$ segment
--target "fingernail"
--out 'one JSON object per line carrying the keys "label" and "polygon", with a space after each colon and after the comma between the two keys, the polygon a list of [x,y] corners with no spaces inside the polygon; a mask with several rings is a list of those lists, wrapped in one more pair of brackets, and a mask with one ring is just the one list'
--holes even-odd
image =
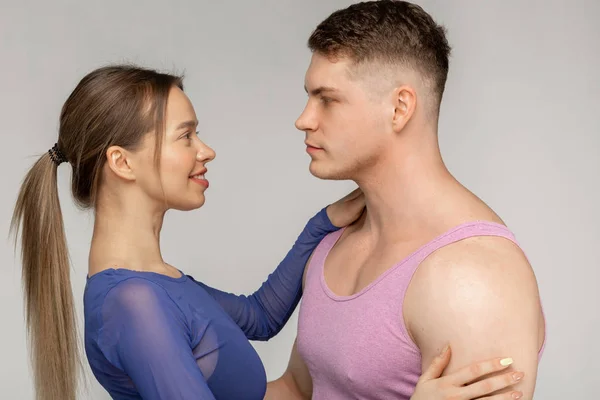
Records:
{"label": "fingernail", "polygon": [[513,363],[513,359],[511,358],[505,358],[499,361],[502,366],[508,366],[512,364]]}
{"label": "fingernail", "polygon": [[514,381],[519,381],[523,378],[524,374],[520,372],[516,373],[515,372],[512,376]]}
{"label": "fingernail", "polygon": [[449,345],[447,344],[442,350],[440,354],[442,356],[444,356],[447,352],[449,349]]}
{"label": "fingernail", "polygon": [[512,398],[515,399],[521,399],[522,397],[522,393],[520,392],[515,392],[512,394]]}

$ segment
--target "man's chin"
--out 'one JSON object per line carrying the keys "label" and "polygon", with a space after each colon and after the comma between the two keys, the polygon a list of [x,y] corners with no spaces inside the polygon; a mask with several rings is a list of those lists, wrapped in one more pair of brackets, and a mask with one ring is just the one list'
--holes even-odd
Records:
{"label": "man's chin", "polygon": [[310,173],[314,176],[320,179],[325,180],[342,180],[347,179],[340,173],[333,168],[322,165],[322,163],[318,163],[314,161],[311,161],[309,168]]}

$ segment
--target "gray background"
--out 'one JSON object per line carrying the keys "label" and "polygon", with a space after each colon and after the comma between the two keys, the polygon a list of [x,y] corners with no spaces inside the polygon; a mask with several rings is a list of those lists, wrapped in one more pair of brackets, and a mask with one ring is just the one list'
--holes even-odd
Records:
{"label": "gray background", "polygon": [[[20,181],[36,156],[55,144],[60,107],[82,75],[108,62],[130,61],[187,74],[187,91],[197,110],[202,138],[217,151],[217,159],[209,165],[210,188],[205,206],[196,213],[169,212],[162,237],[166,260],[207,283],[231,291],[248,293],[258,287],[287,251],[308,218],[325,205],[354,188],[352,183],[319,181],[309,174],[302,134],[292,127],[304,104],[303,77],[310,58],[304,42],[316,24],[334,10],[351,4],[348,0],[160,1],[2,1],[0,15],[0,47],[2,79],[0,110],[4,150],[0,162],[3,173],[0,200],[0,232],[8,232],[10,216]],[[600,242],[599,79],[600,1],[461,1],[419,1],[436,19],[447,26],[454,50],[442,112],[440,131],[442,152],[452,173],[491,205],[513,229],[535,268],[548,321],[548,344],[540,368],[536,399],[597,399],[600,324],[598,316],[600,265],[597,249]],[[23,322],[19,267],[9,241],[0,243],[0,399],[32,399]],[[73,286],[80,318],[92,217],[75,209],[69,195],[70,168],[64,164],[59,170],[60,193],[73,264]],[[271,380],[279,376],[285,368],[296,329],[296,315],[279,335],[268,343],[255,343]],[[81,399],[105,399],[109,398],[92,378]]]}

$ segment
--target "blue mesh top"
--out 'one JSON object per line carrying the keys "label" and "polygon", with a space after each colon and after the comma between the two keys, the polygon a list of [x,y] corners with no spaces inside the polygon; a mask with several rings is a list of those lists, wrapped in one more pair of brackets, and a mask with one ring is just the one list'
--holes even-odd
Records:
{"label": "blue mesh top", "polygon": [[327,234],[338,229],[330,221],[324,208],[310,220],[285,258],[256,292],[249,296],[237,295],[213,289],[185,274],[177,278],[150,272],[142,272],[123,269],[107,269],[88,278],[84,295],[85,331],[85,351],[95,377],[114,399],[163,399],[174,400],[235,399],[262,400],[266,390],[266,374],[260,359],[248,340],[267,340],[277,334],[288,320],[300,300],[304,268],[313,250]]}

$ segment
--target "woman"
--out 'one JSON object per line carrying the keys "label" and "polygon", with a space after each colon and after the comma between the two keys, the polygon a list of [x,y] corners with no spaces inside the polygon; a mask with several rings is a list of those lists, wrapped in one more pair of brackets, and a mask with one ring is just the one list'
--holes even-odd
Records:
{"label": "woman", "polygon": [[[265,393],[266,381],[264,368],[248,339],[265,340],[274,336],[284,325],[299,301],[304,267],[312,251],[325,235],[354,221],[362,212],[365,203],[358,191],[322,210],[312,218],[287,256],[258,291],[248,297],[221,292],[196,281],[164,261],[160,252],[159,238],[165,212],[170,209],[193,210],[203,206],[208,182],[205,178],[206,166],[216,154],[196,136],[197,118],[179,77],[130,66],[112,66],[95,70],[82,79],[63,106],[57,144],[38,160],[25,178],[13,216],[13,228],[22,227],[23,272],[28,330],[31,337],[37,395],[44,399],[75,399],[78,358],[73,300],[70,285],[68,256],[56,184],[57,166],[66,161],[73,167],[72,193],[77,205],[95,210],[95,223],[89,258],[89,271],[84,297],[86,355],[95,377],[114,399],[262,399]],[[433,366],[430,372],[417,389],[415,399],[445,398],[450,386],[462,394],[465,376],[452,375],[456,379],[450,384],[447,377],[436,379],[443,371],[443,362]],[[491,390],[475,392],[471,384],[471,399]],[[494,371],[502,369],[490,361]]]}

